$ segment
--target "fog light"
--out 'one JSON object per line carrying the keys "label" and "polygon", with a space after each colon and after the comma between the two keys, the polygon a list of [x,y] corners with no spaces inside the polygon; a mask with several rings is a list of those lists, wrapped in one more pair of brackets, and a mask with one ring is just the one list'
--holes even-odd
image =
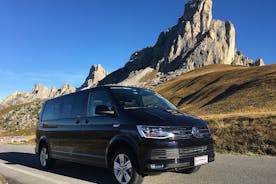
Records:
{"label": "fog light", "polygon": [[164,168],[164,165],[162,164],[150,164],[150,168],[153,169],[160,169]]}

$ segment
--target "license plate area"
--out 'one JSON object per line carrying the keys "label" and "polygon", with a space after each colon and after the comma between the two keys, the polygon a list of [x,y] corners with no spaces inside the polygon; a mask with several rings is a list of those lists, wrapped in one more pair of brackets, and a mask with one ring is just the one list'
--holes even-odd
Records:
{"label": "license plate area", "polygon": [[198,166],[201,165],[209,163],[208,162],[208,155],[206,155],[202,156],[194,157],[194,166]]}

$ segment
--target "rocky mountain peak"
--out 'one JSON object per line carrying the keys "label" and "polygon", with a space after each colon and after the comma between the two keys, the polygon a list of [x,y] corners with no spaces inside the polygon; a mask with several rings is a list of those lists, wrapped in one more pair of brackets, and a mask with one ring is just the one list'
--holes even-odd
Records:
{"label": "rocky mountain peak", "polygon": [[97,85],[100,80],[101,80],[108,75],[108,72],[103,68],[101,64],[93,64],[90,69],[89,74],[86,79],[82,86],[79,88],[84,89],[90,88]]}
{"label": "rocky mountain peak", "polygon": [[54,87],[50,89],[47,87],[41,84],[35,84],[31,91],[27,92],[22,91],[13,93],[7,97],[0,101],[0,109],[1,109],[14,105],[22,104],[34,101],[35,100],[43,100],[56,97],[59,96],[75,92],[76,90],[76,88],[68,84],[64,84],[60,89],[58,89],[55,87]]}
{"label": "rocky mountain peak", "polygon": [[61,88],[59,91],[59,95],[62,95],[72,93],[76,91],[76,88],[72,86],[69,84],[65,83]]}
{"label": "rocky mountain peak", "polygon": [[253,65],[256,66],[264,66],[265,64],[263,59],[262,58],[258,58],[254,63]]}
{"label": "rocky mountain peak", "polygon": [[45,98],[46,95],[47,97],[50,91],[48,87],[47,89],[47,87],[42,85],[43,84],[35,84],[31,91],[30,90],[30,95],[31,95],[37,98]]}
{"label": "rocky mountain peak", "polygon": [[194,32],[201,32],[203,33],[209,29],[211,24],[212,18],[212,0],[191,0],[185,5],[184,14],[180,19],[179,17],[179,23],[188,21],[195,27],[193,28],[198,30]]}
{"label": "rocky mountain peak", "polygon": [[147,47],[132,54],[129,60],[124,67],[113,72],[98,83],[101,84],[121,83],[126,80],[140,74],[143,70],[147,69],[149,71],[155,70],[158,73],[166,75],[177,71],[177,74],[184,73],[207,65],[216,64],[232,64],[237,65],[252,66],[257,65],[251,59],[243,55],[237,50],[235,42],[235,29],[233,24],[229,21],[226,22],[212,19],[212,0],[190,0],[185,6],[183,15],[179,19],[178,24],[161,33],[160,34],[156,43],[152,47]]}

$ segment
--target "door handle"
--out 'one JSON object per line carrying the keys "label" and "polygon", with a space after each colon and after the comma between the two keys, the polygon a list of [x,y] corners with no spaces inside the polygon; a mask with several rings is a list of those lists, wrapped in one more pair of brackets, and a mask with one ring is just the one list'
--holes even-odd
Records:
{"label": "door handle", "polygon": [[88,118],[87,120],[86,118],[85,123],[88,124],[89,122]]}
{"label": "door handle", "polygon": [[79,124],[80,122],[80,120],[78,120],[77,119],[76,124]]}
{"label": "door handle", "polygon": [[121,125],[119,124],[113,124],[114,129],[115,128],[117,128]]}

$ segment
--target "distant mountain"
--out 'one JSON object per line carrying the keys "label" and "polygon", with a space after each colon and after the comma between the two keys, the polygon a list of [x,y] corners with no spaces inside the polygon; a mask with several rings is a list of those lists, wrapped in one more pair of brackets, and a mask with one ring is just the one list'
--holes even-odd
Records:
{"label": "distant mountain", "polygon": [[108,75],[108,72],[103,68],[101,64],[93,64],[90,69],[90,70],[89,74],[85,80],[85,81],[80,88],[81,89],[85,89],[93,87],[97,85],[100,80],[101,80]]}
{"label": "distant mountain", "polygon": [[24,104],[35,101],[36,100],[43,100],[48,99],[67,94],[74,92],[77,90],[82,90],[90,88],[96,86],[100,80],[101,80],[108,75],[108,72],[99,64],[93,64],[90,69],[89,74],[84,82],[81,87],[77,89],[69,84],[65,84],[59,89],[55,87],[49,88],[40,84],[35,84],[31,91],[29,92],[20,91],[12,93],[12,94],[5,98],[1,100],[0,101],[0,109],[3,109],[8,107],[11,106],[17,105]]}
{"label": "distant mountain", "polygon": [[21,92],[16,92],[1,100],[0,105],[0,109],[2,109],[7,108],[7,107],[16,105],[23,104],[37,100],[43,100],[71,93],[76,91],[76,88],[68,84],[64,84],[60,89],[58,89],[55,87],[54,87],[50,89],[40,84],[35,84],[31,91],[30,92],[26,92],[20,91]]}
{"label": "distant mountain", "polygon": [[[259,58],[255,63],[236,49],[235,38],[235,29],[232,23],[229,21],[224,22],[219,20],[214,20],[212,17],[212,0],[190,0],[185,6],[184,16],[180,17],[177,24],[166,31],[161,33],[155,45],[138,51],[131,55],[130,60],[126,63],[124,67],[113,72],[99,82],[100,85],[105,84],[113,84],[121,83],[130,84],[142,78],[147,75],[151,74],[155,71],[155,73],[171,73],[177,71],[178,74],[187,72],[207,65],[218,64],[228,64],[248,66],[260,66],[264,65],[263,60]],[[136,78],[134,81],[130,80]]]}

